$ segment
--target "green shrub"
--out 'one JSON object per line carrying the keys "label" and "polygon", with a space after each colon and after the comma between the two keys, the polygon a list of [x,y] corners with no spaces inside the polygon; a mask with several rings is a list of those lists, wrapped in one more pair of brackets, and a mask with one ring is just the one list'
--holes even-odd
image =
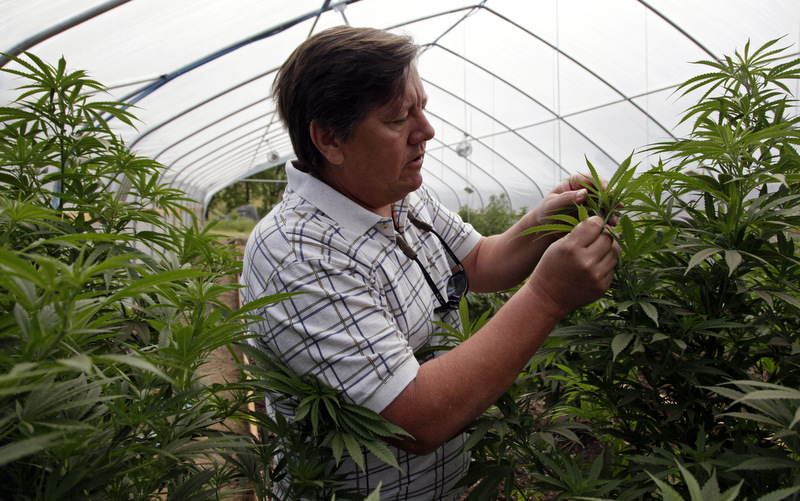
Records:
{"label": "green shrub", "polygon": [[[250,496],[263,500],[275,498],[274,483],[291,472],[297,476],[284,497],[330,499],[339,492],[333,466],[345,450],[356,458],[363,446],[382,454],[386,447],[382,439],[400,432],[370,410],[346,404],[318,381],[300,378],[247,345],[248,324],[260,318],[248,313],[284,297],[275,295],[250,303],[246,309],[233,310],[225,296],[238,293],[234,277],[242,270],[237,249],[224,245],[186,209],[197,204],[161,181],[162,166],[150,159],[134,155],[109,128],[112,118],[130,125],[135,118],[119,103],[95,100],[104,87],[81,71],[68,71],[63,58],[54,68],[29,53],[26,58],[12,58],[22,69],[6,70],[22,78],[21,96],[9,107],[0,107],[0,493],[2,499],[198,500]],[[240,363],[240,380],[209,384],[200,371],[213,350],[228,349],[236,358],[239,346],[255,363]],[[279,414],[274,420],[260,409],[266,391],[279,391],[296,398],[298,418],[291,422]],[[256,434],[241,434],[239,424],[255,425]],[[278,458],[277,449],[288,444],[293,452]]]}
{"label": "green shrub", "polygon": [[487,206],[479,210],[472,209],[467,206],[463,206],[458,212],[464,221],[468,221],[481,234],[487,236],[502,233],[512,226],[527,210],[523,208],[518,211],[514,211],[511,206],[510,202],[505,194],[499,195],[491,195]]}
{"label": "green shrub", "polygon": [[247,218],[241,217],[237,214],[230,215],[230,217],[214,221],[213,227],[215,231],[222,233],[234,235],[241,235],[247,237],[257,224],[257,221]]}
{"label": "green shrub", "polygon": [[116,103],[99,101],[91,95],[104,89],[81,71],[68,72],[63,58],[54,68],[32,56],[15,59],[21,70],[5,70],[24,78],[20,98],[10,107],[0,108],[0,387],[0,483],[5,499],[216,499],[240,489],[245,478],[236,461],[262,454],[251,438],[235,434],[225,426],[229,419],[244,419],[241,409],[252,397],[242,386],[204,384],[197,373],[211,351],[246,338],[246,315],[226,307],[223,296],[236,290],[218,279],[233,274],[239,265],[234,250],[217,244],[218,238],[199,228],[195,220],[186,225],[168,222],[187,218],[186,205],[192,202],[160,181],[161,167],[150,159],[136,156],[113,134],[107,122],[112,118],[131,125],[133,116]]}
{"label": "green shrub", "polygon": [[[702,91],[702,99],[688,110],[684,119],[693,125],[691,136],[651,147],[664,161],[634,179],[625,175],[633,166],[625,164],[617,174],[623,185],[614,188],[625,194],[616,236],[623,250],[613,284],[605,298],[567,317],[504,399],[479,422],[473,442],[478,460],[469,481],[481,480],[529,495],[544,491],[557,492],[557,499],[599,498],[616,499],[695,499],[700,484],[717,493],[703,499],[719,499],[719,492],[727,492],[728,499],[799,499],[800,461],[798,454],[800,363],[800,265],[795,236],[800,220],[800,133],[787,83],[800,77],[800,60],[784,60],[775,40],[754,51],[749,48],[723,60],[701,62],[709,71],[683,84],[682,92]],[[667,484],[671,490],[668,497],[661,488]]]}

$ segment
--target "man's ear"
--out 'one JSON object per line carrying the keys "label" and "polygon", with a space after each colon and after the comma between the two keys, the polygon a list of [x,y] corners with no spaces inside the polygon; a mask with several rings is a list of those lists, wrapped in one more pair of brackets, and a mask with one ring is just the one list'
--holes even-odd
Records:
{"label": "man's ear", "polygon": [[340,142],[333,133],[325,129],[321,128],[317,120],[312,120],[309,129],[311,139],[322,155],[333,165],[339,165],[343,162],[344,158]]}

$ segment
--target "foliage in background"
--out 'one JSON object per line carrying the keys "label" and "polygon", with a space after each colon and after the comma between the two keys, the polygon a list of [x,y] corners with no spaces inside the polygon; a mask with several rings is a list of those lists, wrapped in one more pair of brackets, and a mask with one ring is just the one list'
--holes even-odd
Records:
{"label": "foliage in background", "polygon": [[285,187],[286,175],[285,168],[281,165],[255,174],[233,184],[216,193],[209,202],[207,210],[208,219],[212,220],[230,214],[238,207],[251,204],[256,208],[260,217],[266,215],[273,206],[280,201]]}
{"label": "foliage in background", "polygon": [[481,235],[488,236],[501,233],[511,227],[527,209],[522,208],[518,211],[514,211],[508,198],[504,193],[500,195],[491,195],[489,202],[486,206],[477,210],[464,205],[459,211],[459,214],[463,220],[469,222]]}
{"label": "foliage in background", "polygon": [[228,217],[220,219],[214,221],[214,228],[216,232],[238,238],[246,239],[252,231],[258,222],[250,218],[240,216],[235,212]]}
{"label": "foliage in background", "polygon": [[[490,196],[489,203],[482,209],[473,209],[465,205],[459,210],[459,214],[463,220],[469,222],[481,235],[488,236],[502,233],[512,226],[528,211],[524,207],[517,211],[512,208],[510,202],[505,194]],[[491,315],[495,314],[509,298],[513,294],[513,290],[494,293],[476,293],[470,292],[465,296],[469,306],[471,322],[477,321],[484,314]]]}
{"label": "foliage in background", "polygon": [[505,397],[478,422],[471,441],[476,461],[467,482],[483,481],[473,493],[476,500],[500,495],[494,487],[503,484],[507,495],[534,497],[550,492],[548,499],[800,499],[800,370],[800,263],[796,243],[800,214],[800,119],[792,113],[789,83],[800,77],[800,60],[786,60],[774,41],[754,50],[749,47],[720,61],[701,61],[708,71],[681,86],[683,93],[702,91],[702,99],[688,110],[684,119],[693,125],[691,136],[651,147],[664,161],[636,178],[627,177],[628,164],[618,171],[623,215],[616,232],[622,251],[614,283],[605,298],[566,317]]}

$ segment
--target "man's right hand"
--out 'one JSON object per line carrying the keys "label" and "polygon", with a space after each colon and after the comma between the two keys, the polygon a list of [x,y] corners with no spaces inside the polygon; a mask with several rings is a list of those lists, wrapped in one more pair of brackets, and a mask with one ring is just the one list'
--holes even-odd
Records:
{"label": "man's right hand", "polygon": [[579,223],[569,234],[553,243],[545,252],[526,284],[547,304],[563,314],[599,299],[610,286],[620,251],[619,245],[611,233],[611,228],[603,224],[602,218],[594,216]]}

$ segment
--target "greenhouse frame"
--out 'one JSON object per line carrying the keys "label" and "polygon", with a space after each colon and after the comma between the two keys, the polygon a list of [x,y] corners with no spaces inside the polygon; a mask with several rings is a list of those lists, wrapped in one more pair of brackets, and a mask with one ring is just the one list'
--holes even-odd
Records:
{"label": "greenhouse frame", "polygon": [[[676,123],[690,101],[675,94],[676,86],[699,70],[693,61],[715,59],[751,44],[757,46],[777,37],[796,54],[800,48],[800,5],[794,0],[759,2],[714,0],[691,2],[676,0],[551,1],[489,0],[390,1],[386,0],[237,0],[232,2],[175,0],[94,1],[90,0],[26,1],[1,1],[0,50],[13,56],[29,50],[50,63],[63,55],[71,67],[83,69],[109,88],[110,98],[132,104],[140,121],[135,129],[119,124],[119,132],[131,148],[166,165],[170,182],[205,206],[216,192],[238,180],[283,163],[294,156],[290,141],[275,113],[269,90],[278,66],[304,38],[339,23],[408,32],[423,49],[418,65],[429,98],[428,115],[437,133],[428,146],[424,173],[426,186],[449,208],[486,207],[492,195],[505,195],[513,208],[532,207],[559,181],[571,173],[585,171],[587,159],[606,177],[629,155],[646,162],[643,146],[684,134],[688,125]],[[15,84],[13,76],[0,72],[0,103],[7,101]]]}

